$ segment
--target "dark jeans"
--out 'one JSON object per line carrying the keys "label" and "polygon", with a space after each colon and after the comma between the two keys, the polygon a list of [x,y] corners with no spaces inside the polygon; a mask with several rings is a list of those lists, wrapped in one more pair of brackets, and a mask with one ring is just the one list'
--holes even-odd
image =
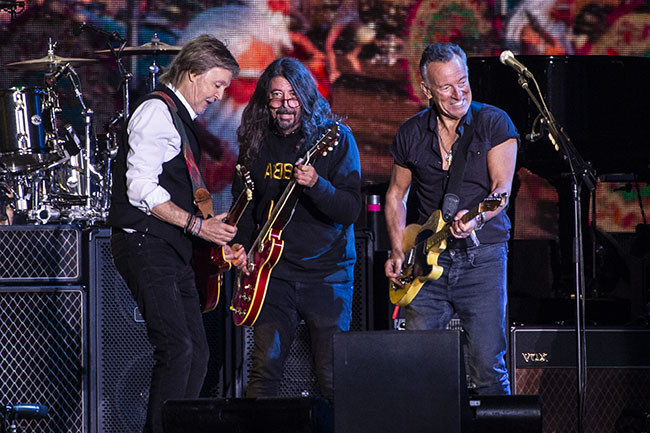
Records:
{"label": "dark jeans", "polygon": [[444,268],[442,276],[437,280],[427,282],[406,309],[406,326],[408,330],[445,329],[454,313],[458,314],[468,344],[466,357],[470,376],[476,386],[476,392],[480,394],[510,394],[510,386],[504,357],[507,349],[507,341],[505,327],[505,316],[507,299],[506,285],[507,244],[484,244],[473,248],[444,251],[438,258],[438,264]]}
{"label": "dark jeans", "polygon": [[322,395],[331,401],[333,395],[333,335],[338,332],[348,331],[350,326],[353,283],[300,283],[271,278],[263,307],[254,326],[254,347],[252,355],[252,365],[247,392],[247,397],[272,397],[278,395],[285,360],[287,356],[300,320],[304,319],[309,331],[311,342],[311,350],[314,361],[315,371]]}
{"label": "dark jeans", "polygon": [[173,248],[165,241],[150,235],[135,233],[131,234],[114,229],[111,241],[112,254],[117,269],[129,288],[146,323],[148,337],[154,348],[154,360],[145,428],[145,432],[162,433],[162,405],[167,399],[198,398],[206,374],[209,352],[193,271],[190,265],[185,263]]}

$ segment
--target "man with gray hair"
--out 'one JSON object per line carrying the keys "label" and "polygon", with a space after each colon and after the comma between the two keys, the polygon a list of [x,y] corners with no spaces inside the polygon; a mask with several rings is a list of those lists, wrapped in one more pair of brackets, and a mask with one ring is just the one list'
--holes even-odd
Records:
{"label": "man with gray hair", "polygon": [[218,245],[225,245],[226,258],[237,265],[243,265],[245,254],[243,249],[235,252],[226,245],[235,235],[237,229],[223,222],[226,213],[206,220],[198,216],[195,203],[196,165],[200,157],[200,146],[192,121],[209,106],[222,97],[231,80],[239,72],[239,65],[223,43],[212,36],[202,35],[186,43],[168,69],[160,78],[160,86],[141,101],[129,119],[115,164],[113,199],[109,214],[109,223],[112,227],[111,248],[116,267],[128,286],[145,321],[149,339],[154,348],[154,362],[144,432],[162,433],[162,405],[167,399],[198,398],[206,373],[209,352],[193,270],[190,264],[193,236]]}
{"label": "man with gray hair", "polygon": [[[465,159],[464,174],[455,193],[459,200],[445,222],[450,232],[438,257],[432,252],[425,253],[422,276],[427,278],[406,308],[406,327],[410,330],[444,329],[455,313],[459,317],[467,340],[469,373],[477,394],[510,394],[510,386],[504,358],[507,344],[505,332],[507,243],[509,237],[510,222],[505,212],[514,174],[519,135],[507,114],[498,108],[472,101],[465,54],[459,46],[449,43],[437,43],[428,46],[423,52],[420,63],[421,89],[430,102],[430,107],[417,114],[402,124],[391,147],[394,163],[386,200],[386,219],[391,242],[391,254],[385,265],[386,276],[398,287],[405,284],[401,278],[405,256],[406,196],[410,188],[417,205],[417,224],[423,224],[437,211],[445,209],[444,199],[450,176],[453,161]],[[475,218],[462,218],[467,212],[490,196],[506,197],[495,210],[477,213]],[[437,262],[435,269],[430,262],[433,257]],[[461,144],[467,148],[466,152],[460,151]]]}

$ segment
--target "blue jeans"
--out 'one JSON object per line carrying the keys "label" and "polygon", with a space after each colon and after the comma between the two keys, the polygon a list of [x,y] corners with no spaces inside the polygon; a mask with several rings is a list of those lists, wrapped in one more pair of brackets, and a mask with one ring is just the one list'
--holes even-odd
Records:
{"label": "blue jeans", "polygon": [[145,432],[162,433],[162,405],[166,399],[198,398],[207,370],[209,352],[193,270],[166,241],[147,234],[136,233],[130,234],[113,228],[111,245],[114,262],[118,271],[128,286],[145,321],[149,340],[154,347],[154,363],[149,394]]}
{"label": "blue jeans", "polygon": [[438,258],[438,264],[443,267],[443,274],[439,279],[425,283],[418,294],[406,308],[406,326],[408,330],[445,329],[455,312],[459,317],[467,343],[466,358],[470,377],[476,386],[475,391],[482,395],[497,394],[510,394],[510,386],[505,361],[507,346],[505,317],[507,300],[506,285],[507,243],[481,245],[469,249],[445,250]]}
{"label": "blue jeans", "polygon": [[272,397],[278,395],[285,360],[289,352],[299,322],[303,318],[309,331],[315,370],[321,392],[325,398],[331,400],[333,396],[333,335],[338,332],[348,331],[350,327],[353,283],[309,283],[293,282],[271,278],[262,309],[258,318],[254,325],[254,348],[252,354],[252,366],[247,391],[247,397]]}

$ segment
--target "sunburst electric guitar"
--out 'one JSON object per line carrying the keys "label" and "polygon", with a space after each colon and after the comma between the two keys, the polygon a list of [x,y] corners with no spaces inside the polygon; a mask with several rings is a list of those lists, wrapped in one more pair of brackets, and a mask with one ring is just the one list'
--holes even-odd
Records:
{"label": "sunburst electric guitar", "polygon": [[[283,250],[284,242],[281,238],[282,231],[288,223],[292,215],[299,196],[303,188],[292,178],[275,205],[271,203],[266,219],[248,253],[247,258],[249,275],[238,271],[230,308],[234,323],[238,326],[251,326],[255,323],[263,305],[272,269],[278,262]],[[320,155],[324,156],[338,144],[339,132],[339,123],[333,123],[331,127],[306,153],[301,159],[303,164],[309,165],[313,164],[315,158]]]}
{"label": "sunburst electric guitar", "polygon": [[[194,257],[195,263],[195,268],[200,267],[207,276],[201,279],[197,275],[197,283],[201,304],[201,311],[205,313],[214,310],[218,303],[223,282],[223,274],[231,269],[231,263],[225,259],[224,246],[219,247],[211,245],[209,253],[209,262],[206,261],[204,257],[198,258],[196,253]],[[250,174],[244,166],[237,165],[236,170],[238,175],[242,181],[244,188],[237,198],[232,204],[223,222],[232,226],[236,226],[248,203],[252,200],[254,187]]]}
{"label": "sunburst electric guitar", "polygon": [[[403,249],[405,256],[400,275],[397,279],[400,284],[390,282],[390,299],[393,304],[403,307],[409,304],[419,292],[422,286],[429,280],[437,280],[442,274],[443,268],[437,264],[438,256],[447,248],[446,240],[451,234],[450,225],[444,222],[441,210],[436,210],[423,225],[411,224],[404,229],[403,236]],[[461,219],[465,224],[480,213],[495,210],[505,202],[505,195],[490,196],[468,212]]]}

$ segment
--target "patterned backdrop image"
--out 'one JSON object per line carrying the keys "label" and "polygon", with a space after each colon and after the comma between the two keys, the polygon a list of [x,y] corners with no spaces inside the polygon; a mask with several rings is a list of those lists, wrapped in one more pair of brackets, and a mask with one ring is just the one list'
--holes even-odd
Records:
{"label": "patterned backdrop image", "polygon": [[[158,42],[177,47],[198,34],[210,33],[225,41],[243,67],[239,78],[234,80],[221,103],[213,105],[199,120],[205,141],[201,169],[219,212],[226,210],[231,199],[229,189],[234,173],[233,166],[238,154],[235,130],[261,71],[273,58],[291,55],[306,63],[322,91],[338,114],[346,117],[357,138],[361,152],[364,185],[387,182],[392,162],[388,148],[400,123],[427,105],[419,89],[418,59],[425,45],[438,41],[456,42],[471,56],[497,56],[506,48],[517,54],[650,56],[650,6],[647,1],[514,0],[308,0],[179,0],[175,1],[137,0],[25,0],[20,6],[0,12],[0,88],[47,88],[45,80],[57,70],[25,62],[42,60],[50,55],[79,60],[71,64],[78,76],[84,103],[93,111],[91,138],[104,134],[125,109],[124,74],[132,74],[126,94],[131,105],[147,92],[177,51],[127,51],[132,48]],[[57,105],[54,135],[60,134],[64,124],[69,124],[84,138],[84,112],[75,89],[65,77],[54,84],[47,100]],[[127,50],[121,55],[122,72],[109,48],[120,46],[115,35],[126,40]],[[18,145],[8,138],[2,144],[4,153],[15,151]],[[56,160],[59,149],[48,149]],[[79,24],[89,24],[80,31]]]}
{"label": "patterned backdrop image", "polygon": [[[424,48],[432,42],[455,42],[467,53],[474,99],[506,109],[522,136],[509,214],[513,223],[509,281],[510,317],[528,317],[548,299],[563,301],[552,307],[562,323],[569,323],[556,305],[572,308],[572,256],[564,159],[540,128],[536,108],[517,81],[517,74],[498,60],[505,49],[532,69],[557,118],[579,119],[584,112],[583,122],[562,124],[566,131],[597,132],[599,142],[575,140],[580,154],[599,155],[595,193],[582,190],[587,296],[617,298],[625,309],[617,316],[608,303],[602,310],[604,319],[640,317],[647,323],[650,300],[650,242],[645,210],[650,206],[650,129],[647,120],[650,106],[650,0],[0,0],[0,225],[6,188],[16,215],[15,226],[47,227],[74,223],[104,230],[110,197],[110,172],[123,122],[154,85],[187,40],[206,33],[223,40],[242,68],[220,100],[196,119],[202,145],[200,169],[218,215],[231,208],[231,186],[239,153],[236,132],[244,110],[265,67],[277,57],[295,57],[307,66],[321,93],[351,129],[359,146],[365,202],[382,202],[393,164],[390,148],[400,124],[429,105],[420,89],[419,59]],[[13,329],[27,323],[41,330],[38,336],[1,334],[0,348],[12,356],[0,355],[0,404],[38,399],[50,405],[54,415],[46,422],[27,421],[20,426],[35,431],[82,431],[88,426],[97,430],[131,431],[141,426],[148,385],[125,379],[124,370],[149,369],[149,347],[133,339],[133,355],[101,348],[104,340],[89,341],[101,350],[87,351],[87,339],[94,332],[123,331],[115,326],[110,300],[114,289],[124,287],[99,265],[112,267],[112,260],[97,260],[99,280],[85,274],[41,288],[40,275],[14,275],[13,259],[1,263],[8,271],[0,291],[0,315]],[[385,224],[370,212],[360,217],[357,229],[375,229],[367,263],[371,269],[373,254],[385,254]],[[36,368],[47,372],[32,389],[21,381],[32,373],[12,372],[12,365],[23,366],[21,355],[29,355]],[[129,304],[124,324],[144,339],[141,322]],[[376,298],[384,297],[383,269],[377,274],[375,265],[373,288]],[[4,235],[5,258],[23,257],[23,249],[13,248]],[[604,120],[599,112],[626,113],[637,106],[633,122],[622,115]],[[58,357],[69,356],[70,375],[58,374]],[[117,295],[114,314],[122,314],[121,301],[132,299]],[[134,367],[114,370],[118,356]],[[98,366],[88,388],[87,365]],[[644,368],[640,392],[650,393]],[[390,312],[376,312],[377,320],[389,322]],[[599,78],[605,64],[611,65],[607,81]],[[106,231],[94,247],[109,245]],[[74,272],[89,264],[70,261]],[[41,396],[28,393],[42,390],[59,394]],[[224,370],[235,362],[224,355]],[[562,99],[574,89],[581,89],[573,98]],[[601,168],[607,161],[616,161],[615,168]],[[26,354],[13,350],[22,345],[28,348]],[[43,249],[25,248],[27,256]],[[49,381],[61,380],[54,390]],[[561,386],[569,382],[557,375]],[[78,153],[89,153],[85,162]]]}

